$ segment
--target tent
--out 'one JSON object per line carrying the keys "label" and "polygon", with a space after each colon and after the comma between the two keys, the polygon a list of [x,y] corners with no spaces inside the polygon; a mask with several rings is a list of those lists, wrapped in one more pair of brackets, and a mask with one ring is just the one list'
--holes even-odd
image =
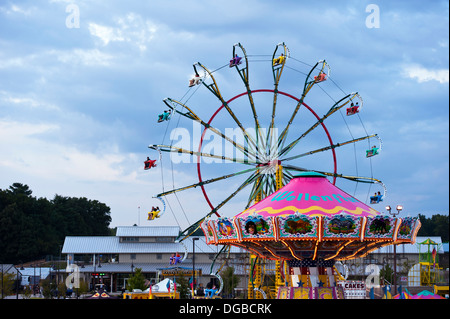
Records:
{"label": "tent", "polygon": [[118,298],[114,296],[110,296],[105,290],[101,289],[97,290],[92,296],[87,298],[88,299],[118,299]]}
{"label": "tent", "polygon": [[405,292],[401,292],[401,293],[394,296],[393,299],[413,299],[413,296]]}
{"label": "tent", "polygon": [[[152,292],[155,293],[167,293],[169,292],[168,287],[170,284],[170,292],[173,292],[174,288],[174,282],[171,280],[167,278],[152,286]],[[149,288],[143,291],[147,293],[149,292]]]}
{"label": "tent", "polygon": [[423,291],[413,296],[412,299],[447,299],[439,295],[433,293],[426,290]]}

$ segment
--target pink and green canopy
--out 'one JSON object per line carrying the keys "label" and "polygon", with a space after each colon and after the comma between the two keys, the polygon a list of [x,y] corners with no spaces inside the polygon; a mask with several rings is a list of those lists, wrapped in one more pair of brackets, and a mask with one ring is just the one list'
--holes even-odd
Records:
{"label": "pink and green canopy", "polygon": [[307,172],[299,175],[291,180],[287,185],[263,200],[237,215],[236,217],[244,217],[255,214],[265,217],[280,216],[285,216],[297,213],[308,216],[331,216],[344,213],[359,217],[373,217],[381,214],[380,213],[330,183],[324,175],[312,172]]}
{"label": "pink and green canopy", "polygon": [[420,227],[420,222],[416,217],[397,218],[382,214],[330,183],[324,175],[312,172],[305,172],[293,178],[286,186],[232,218],[222,218],[204,221],[201,226],[205,234],[208,244],[229,244],[247,249],[263,258],[278,260],[304,259],[321,260],[342,260],[363,257],[369,252],[381,247],[395,243],[414,243],[417,232]]}

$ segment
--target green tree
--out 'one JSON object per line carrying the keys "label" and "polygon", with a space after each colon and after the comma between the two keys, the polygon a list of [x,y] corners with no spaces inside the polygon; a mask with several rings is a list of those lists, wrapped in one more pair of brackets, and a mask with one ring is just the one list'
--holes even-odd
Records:
{"label": "green tree", "polygon": [[189,298],[189,280],[184,276],[180,276],[176,278],[176,287],[177,291],[180,295],[180,299],[185,299]]}
{"label": "green tree", "polygon": [[110,235],[111,231],[108,227],[111,221],[110,208],[106,205],[96,200],[90,200],[84,197],[79,198],[56,195],[53,200],[33,197],[31,189],[26,184],[15,183],[5,190],[0,190],[0,261],[4,263],[11,263],[16,264],[22,261],[34,260],[49,255],[59,255],[60,247],[63,243],[66,236],[75,236]]}
{"label": "green tree", "polygon": [[234,289],[235,288],[236,288],[240,281],[240,279],[234,272],[234,267],[227,267],[221,272],[221,276],[223,280],[223,286],[224,284],[223,290],[223,294],[226,295],[233,295]]}
{"label": "green tree", "polygon": [[441,236],[443,242],[449,242],[449,215],[445,215],[437,214],[433,215],[430,219],[425,216],[420,214],[418,215],[422,225],[418,233],[418,236]]}
{"label": "green tree", "polygon": [[127,285],[127,290],[132,291],[135,289],[145,290],[146,289],[145,284],[145,278],[143,274],[142,273],[142,269],[140,268],[134,268],[134,272],[132,276],[129,279]]}
{"label": "green tree", "polygon": [[393,269],[391,268],[389,264],[387,264],[381,269],[380,270],[380,277],[385,280],[392,284],[393,283],[394,273]]}
{"label": "green tree", "polygon": [[13,183],[9,188],[9,190],[12,194],[17,195],[31,196],[32,192],[29,188],[29,186],[25,184],[17,183]]}
{"label": "green tree", "polygon": [[1,291],[0,293],[0,297],[3,298],[13,293],[13,291],[15,280],[15,274],[11,273],[4,272],[0,272],[0,287]]}

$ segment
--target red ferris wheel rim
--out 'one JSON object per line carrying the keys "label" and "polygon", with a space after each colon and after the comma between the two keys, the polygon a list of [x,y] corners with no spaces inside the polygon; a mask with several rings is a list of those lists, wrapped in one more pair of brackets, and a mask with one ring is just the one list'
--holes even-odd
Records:
{"label": "red ferris wheel rim", "polygon": [[[251,93],[258,93],[262,92],[271,93],[275,93],[275,90],[269,89],[256,89],[249,92],[244,92],[233,97],[225,102],[228,104],[238,98]],[[334,171],[333,186],[336,182],[337,164],[336,154],[334,148],[331,149],[333,156],[334,167]],[[201,183],[203,182],[201,174],[200,163],[200,155],[197,155],[197,170],[199,182]],[[208,204],[213,211],[214,207],[210,201],[208,196],[203,185],[200,185],[203,194]],[[220,111],[225,107],[223,103],[214,113],[211,117],[207,123],[209,125]],[[205,127],[202,133],[198,149],[199,154],[201,151],[204,136],[209,128]],[[278,90],[277,93],[286,96],[295,100],[299,103],[300,99],[288,93]],[[316,118],[319,122],[320,118],[314,110],[302,101],[302,105],[306,107]],[[324,130],[331,145],[333,144],[331,137],[328,130],[323,122],[320,123]],[[216,212],[214,212],[219,218],[221,216]]]}

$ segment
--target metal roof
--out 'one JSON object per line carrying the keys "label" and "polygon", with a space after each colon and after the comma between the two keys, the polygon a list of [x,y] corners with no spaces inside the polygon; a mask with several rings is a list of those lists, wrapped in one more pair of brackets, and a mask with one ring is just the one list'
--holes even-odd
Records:
{"label": "metal roof", "polygon": [[111,236],[103,237],[105,236],[66,236],[63,247],[61,252],[64,254],[94,254],[103,253],[107,254],[118,253],[120,250],[119,237]]}
{"label": "metal roof", "polygon": [[17,273],[17,268],[12,264],[0,264],[0,272],[4,273],[4,274],[8,273],[15,274]]}
{"label": "metal roof", "polygon": [[[108,263],[106,264],[101,264],[101,268],[96,265],[95,272],[102,273],[131,273],[131,263]],[[174,266],[170,266],[167,262],[165,263],[133,263],[133,269],[140,268],[144,273],[151,272],[157,272],[162,269],[168,269],[175,268]],[[195,269],[201,269],[203,274],[206,275],[210,273],[211,267],[211,263],[195,263]],[[89,273],[94,272],[94,265],[85,265],[84,268],[79,268],[80,272]],[[184,262],[178,267],[192,269],[192,263]],[[221,267],[221,263],[216,263],[213,267],[213,272],[215,272]]]}
{"label": "metal roof", "polygon": [[[128,242],[120,242],[120,238],[117,236],[109,236],[105,237],[101,236],[66,236],[62,251],[63,254],[106,254],[137,253],[139,254],[184,252],[186,248],[189,253],[193,253],[192,235],[181,243],[172,242],[168,243]],[[217,253],[223,246],[207,245],[205,241],[205,237],[195,237],[200,239],[195,241],[195,253]],[[232,246],[231,253],[240,253],[246,251]]]}
{"label": "metal roof", "polygon": [[181,230],[179,226],[118,226],[117,229],[116,236],[121,237],[178,237]]}

